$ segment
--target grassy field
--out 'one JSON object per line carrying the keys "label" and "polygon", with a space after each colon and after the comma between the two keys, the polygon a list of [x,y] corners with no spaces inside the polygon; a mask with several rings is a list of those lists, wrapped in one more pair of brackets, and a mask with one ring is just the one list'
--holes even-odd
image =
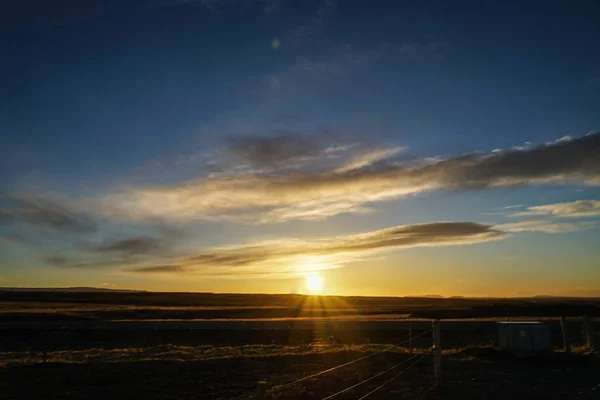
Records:
{"label": "grassy field", "polygon": [[0,290],[0,322],[22,320],[111,320],[160,319],[235,319],[319,317],[349,316],[353,317],[384,316],[419,318],[475,318],[536,317],[581,316],[585,314],[600,317],[600,299],[554,298],[548,297],[521,299],[477,299],[457,298],[359,297],[283,295],[132,292],[25,292]]}
{"label": "grassy field", "polygon": [[[297,349],[270,348],[248,350],[263,353],[242,355],[240,349],[234,354],[220,353],[219,357],[202,359],[186,358],[190,353],[189,349],[173,349],[171,359],[143,358],[139,361],[132,361],[131,357],[113,362],[96,362],[74,363],[57,360],[47,364],[17,364],[0,368],[0,397],[7,399],[149,399],[253,399],[258,380],[268,380],[269,399],[321,399],[370,377],[408,359],[410,355],[396,349],[391,350],[320,376],[292,385],[287,384],[300,378],[359,358],[380,347],[376,346],[367,348],[334,348],[304,351]],[[597,399],[600,370],[600,361],[589,354],[576,354],[569,356],[559,354],[551,359],[539,360],[518,360],[489,348],[478,348],[450,350],[443,358],[443,385],[436,389],[432,389],[433,368],[431,355],[427,351],[417,364],[372,396],[376,399],[454,399],[475,398],[504,399],[510,397],[517,399]],[[378,386],[411,363],[405,363],[402,367],[383,375],[337,397],[341,399],[356,399]],[[222,350],[234,353],[234,349]]]}
{"label": "grassy field", "polygon": [[[410,357],[407,341],[411,330],[413,352],[423,359],[369,398],[378,399],[462,399],[467,398],[600,399],[600,361],[585,345],[581,332],[582,314],[598,315],[599,300],[545,298],[531,299],[348,298],[287,295],[229,295],[128,292],[75,293],[63,292],[0,292],[0,399],[252,399],[259,380],[268,380],[269,399],[321,399],[386,370]],[[562,347],[562,337],[557,315],[567,315],[567,332],[575,348],[570,356],[558,350],[554,357],[531,360],[518,359],[495,350],[496,330],[495,321],[508,318],[543,320],[550,328],[556,350]],[[443,386],[431,390],[433,374],[431,321],[427,317],[442,318]],[[335,398],[357,399],[395,375],[397,368]],[[313,373],[355,360],[369,354],[376,355],[294,385],[287,384]],[[600,331],[597,321],[592,318],[596,331]]]}

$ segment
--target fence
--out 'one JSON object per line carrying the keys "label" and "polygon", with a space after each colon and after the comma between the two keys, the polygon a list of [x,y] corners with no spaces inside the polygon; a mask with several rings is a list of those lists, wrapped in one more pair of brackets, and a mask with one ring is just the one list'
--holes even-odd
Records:
{"label": "fence", "polygon": [[[383,371],[366,378],[355,384],[345,387],[334,393],[321,399],[328,400],[352,391],[407,364],[409,365],[358,399],[362,400],[368,398],[401,376],[425,358],[427,353],[414,355],[403,361]],[[400,345],[409,343],[409,353],[413,353],[412,343],[414,339],[432,333],[433,339],[433,384],[421,393],[415,393],[415,399],[424,398],[431,390],[442,384],[442,368],[441,325],[440,321],[434,321],[433,328],[416,336],[412,337],[412,325],[408,326],[409,338]],[[309,375],[288,383],[267,388],[267,381],[259,381],[257,388],[256,399],[261,400],[279,389],[292,386],[329,373],[345,367],[362,361],[366,359],[391,350],[395,346],[391,346],[383,350],[356,359]],[[588,317],[584,316],[581,326],[582,339],[581,343],[594,353],[596,349],[597,335]],[[564,353],[571,352],[570,339],[565,318],[559,318]]]}
{"label": "fence", "polygon": [[[341,352],[354,351],[369,352],[354,359],[319,371],[306,373],[300,378],[276,385],[270,385],[270,380],[260,382],[253,397],[266,398],[286,388],[299,389],[301,384],[319,386],[318,379],[323,376],[366,361],[386,353],[407,356],[402,361],[390,363],[382,370],[367,373],[366,369],[361,371],[360,379],[345,385],[341,382],[337,391],[331,390],[325,399],[332,399],[360,393],[367,397],[384,392],[397,380],[410,371],[430,370],[432,384],[430,388],[415,391],[414,398],[426,396],[426,392],[442,382],[443,376],[441,368],[441,328],[443,324],[444,347],[454,347],[463,341],[473,341],[472,337],[464,338],[466,332],[476,332],[477,341],[489,341],[495,334],[494,321],[470,322],[445,321],[436,325],[437,329],[424,328],[432,321],[403,321],[402,330],[396,330],[395,334],[402,333],[401,341],[391,345],[369,345],[355,347],[351,345],[339,345],[323,346],[324,351]],[[284,346],[268,345],[216,346],[206,345],[178,346],[166,344],[158,339],[181,337],[194,337],[199,341],[205,340],[206,333],[196,330],[172,329],[139,331],[133,330],[92,331],[99,341],[104,337],[126,338],[132,345],[126,353],[122,347],[98,350],[98,357],[91,356],[85,345],[78,349],[73,347],[92,334],[72,329],[38,330],[35,351],[22,351],[21,355],[29,353],[30,356],[14,360],[27,363],[50,362],[66,362],[99,363],[119,361],[165,360],[194,361],[224,358],[233,360],[268,355],[296,355],[315,354],[310,346]],[[597,340],[597,334],[594,330],[594,322],[588,318],[561,320],[545,321],[552,328],[555,344],[566,352],[578,345],[594,350]],[[23,343],[32,343],[27,336],[23,336]],[[257,380],[255,376],[245,390]],[[10,344],[6,341],[2,344],[8,349]],[[8,332],[3,325],[2,334]],[[21,336],[13,331],[12,336]],[[390,336],[395,331],[389,330]],[[420,332],[413,336],[413,331]],[[7,354],[0,354],[1,358]]]}
{"label": "fence", "polygon": [[[390,346],[381,351],[372,353],[345,363],[317,372],[285,384],[277,385],[267,390],[267,381],[258,381],[256,398],[259,400],[265,399],[268,394],[285,387],[289,387],[337,370],[389,351],[393,348],[405,344],[409,345],[411,355],[414,350],[412,346],[413,340],[428,334],[433,334],[434,365],[433,372],[436,386],[440,384],[441,374],[441,335],[440,322],[433,322],[433,328],[425,331],[413,337],[412,334],[412,325],[409,331],[409,338],[395,346],[395,345]],[[365,384],[387,374],[412,361],[408,366],[378,386],[361,397],[360,400],[367,398],[401,376],[425,358],[425,354],[416,354],[402,361],[383,371],[364,379],[353,385],[344,388],[322,399],[323,400],[329,400],[348,392],[352,391]]]}

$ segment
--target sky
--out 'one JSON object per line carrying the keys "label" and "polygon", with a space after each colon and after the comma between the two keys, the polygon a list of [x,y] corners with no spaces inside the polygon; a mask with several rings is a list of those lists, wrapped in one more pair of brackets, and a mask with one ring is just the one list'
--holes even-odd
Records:
{"label": "sky", "polygon": [[409,296],[425,295],[495,297],[546,295],[567,296],[600,296],[600,34],[598,2],[427,1],[409,2],[342,0],[206,0],[58,1],[25,0],[0,4],[0,225],[0,286],[23,287],[84,286],[173,291]]}

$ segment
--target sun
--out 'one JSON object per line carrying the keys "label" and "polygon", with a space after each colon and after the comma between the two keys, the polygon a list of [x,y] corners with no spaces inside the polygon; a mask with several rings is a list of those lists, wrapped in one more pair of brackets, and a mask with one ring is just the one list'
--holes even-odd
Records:
{"label": "sun", "polygon": [[311,275],[306,278],[306,287],[310,293],[315,294],[319,294],[323,292],[325,282],[324,278],[319,275]]}

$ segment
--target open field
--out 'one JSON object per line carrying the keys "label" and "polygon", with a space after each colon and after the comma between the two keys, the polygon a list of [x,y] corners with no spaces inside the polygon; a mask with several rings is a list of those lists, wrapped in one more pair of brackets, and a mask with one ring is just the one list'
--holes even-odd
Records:
{"label": "open field", "polygon": [[[281,354],[237,356],[200,360],[162,360],[148,359],[110,363],[93,361],[82,364],[55,362],[46,364],[16,365],[0,369],[2,387],[0,397],[7,399],[208,399],[253,399],[258,380],[268,379],[269,389],[267,399],[321,399],[408,359],[410,355],[395,351],[386,352],[329,373],[292,385],[285,385],[304,376],[368,355],[357,348],[295,354]],[[508,397],[519,399],[598,399],[600,363],[597,358],[579,354],[570,357],[560,354],[550,360],[518,360],[487,348],[469,348],[445,355],[443,362],[443,387],[431,390],[433,372],[432,358],[428,353],[412,368],[372,397],[379,399],[453,399],[476,398],[501,399]],[[357,399],[387,380],[392,373],[380,377],[337,397],[341,399]]]}
{"label": "open field", "polygon": [[0,321],[35,320],[94,320],[175,319],[235,319],[319,317],[382,317],[386,316],[418,318],[462,318],[553,317],[564,316],[579,317],[584,314],[600,317],[600,299],[562,298],[544,297],[520,299],[488,299],[408,297],[354,297],[287,295],[184,293],[128,292],[64,292],[0,291]]}
{"label": "open field", "polygon": [[[600,300],[546,298],[528,299],[353,298],[286,295],[242,295],[170,294],[135,292],[70,293],[66,292],[0,292],[0,333],[3,339],[0,350],[0,398],[13,399],[155,399],[252,399],[259,380],[267,379],[270,399],[320,399],[375,375],[416,355],[423,359],[369,398],[444,399],[472,398],[583,399],[600,398],[600,361],[585,345],[581,330],[583,313],[598,316]],[[567,331],[574,348],[571,356],[560,352],[548,359],[521,360],[494,350],[497,320],[535,319],[543,321],[550,326],[554,346],[558,351],[563,344],[558,315],[567,315]],[[432,321],[427,318],[442,318],[443,385],[433,391]],[[341,399],[358,399],[406,367],[401,366],[337,397]],[[366,359],[294,385],[285,384],[320,371],[366,356],[373,355]],[[412,338],[413,356],[408,346],[409,330]],[[597,320],[591,319],[596,332],[600,331]]]}

